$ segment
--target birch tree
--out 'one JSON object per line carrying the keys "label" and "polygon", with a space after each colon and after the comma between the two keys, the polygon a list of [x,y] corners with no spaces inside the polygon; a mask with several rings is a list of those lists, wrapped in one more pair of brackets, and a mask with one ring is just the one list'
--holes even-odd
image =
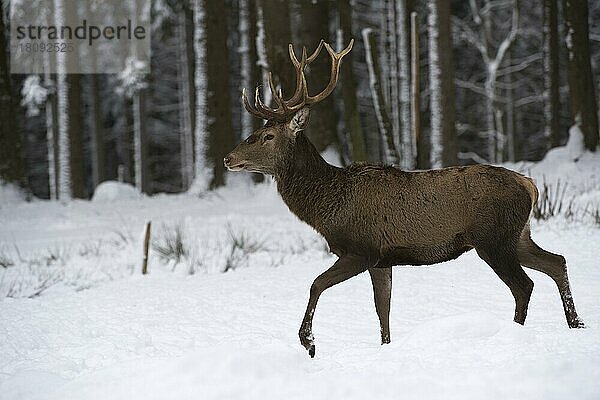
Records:
{"label": "birch tree", "polygon": [[585,147],[591,151],[595,151],[599,141],[597,103],[594,90],[595,86],[591,69],[588,18],[588,0],[563,0],[563,8],[565,24],[565,43],[567,52],[568,79],[570,95],[571,115],[575,124],[579,126],[584,136]]}
{"label": "birch tree", "polygon": [[207,121],[208,115],[207,99],[209,95],[207,85],[206,61],[207,48],[205,26],[205,15],[204,0],[194,0],[193,4],[194,22],[195,77],[195,93],[196,103],[195,112],[196,114],[194,134],[194,181],[190,189],[194,193],[201,193],[205,192],[210,188],[210,184],[213,179],[213,173],[211,164],[207,157],[208,141],[208,125]]}
{"label": "birch tree", "polygon": [[452,57],[452,44],[450,32],[449,3],[444,0],[428,0],[429,62],[430,96],[431,108],[430,161],[433,169],[456,164],[456,143],[454,105],[454,75]]}
{"label": "birch tree", "polygon": [[[58,198],[62,201],[67,201],[72,198],[71,187],[71,161],[69,131],[69,126],[70,122],[69,118],[68,99],[68,84],[66,70],[66,54],[63,52],[58,52],[56,56],[57,62],[56,86],[57,100],[58,144]],[[55,25],[60,26],[64,24],[65,12],[62,0],[54,0]]]}
{"label": "birch tree", "polygon": [[397,56],[398,72],[398,96],[397,103],[399,108],[399,112],[400,162],[401,167],[407,169],[414,169],[416,165],[416,141],[411,129],[411,101],[410,97],[411,83],[410,74],[411,76],[410,37],[410,8],[408,0],[396,0],[396,7],[395,11],[396,23]]}

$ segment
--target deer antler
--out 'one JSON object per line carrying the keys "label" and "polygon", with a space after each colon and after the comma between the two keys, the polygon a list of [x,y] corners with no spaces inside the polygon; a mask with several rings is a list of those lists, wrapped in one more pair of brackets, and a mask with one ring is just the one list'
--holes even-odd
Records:
{"label": "deer antler", "polygon": [[[293,49],[293,45],[289,43],[289,55],[296,72],[296,85],[295,92],[289,100],[285,100],[281,91],[277,91],[273,80],[271,71],[268,78],[269,86],[276,108],[272,108],[264,104],[260,98],[259,87],[256,88],[255,93],[254,106],[252,106],[248,100],[245,88],[242,91],[242,98],[245,109],[251,114],[260,118],[268,120],[286,121],[297,111],[305,106],[309,106],[317,103],[323,100],[332,93],[338,81],[340,65],[343,57],[351,51],[355,39],[352,39],[347,47],[338,53],[333,50],[329,44],[321,40],[315,51],[309,56],[307,56],[306,48],[303,46],[302,55],[299,62]],[[327,86],[318,94],[314,96],[309,95],[304,69],[318,57],[324,45],[331,58],[331,71],[330,80]]]}

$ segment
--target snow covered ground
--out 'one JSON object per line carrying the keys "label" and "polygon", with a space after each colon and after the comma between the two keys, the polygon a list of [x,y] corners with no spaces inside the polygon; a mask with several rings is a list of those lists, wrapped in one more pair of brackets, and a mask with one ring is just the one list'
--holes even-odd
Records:
{"label": "snow covered ground", "polygon": [[[580,153],[574,156],[568,146],[541,163],[512,165],[550,183],[560,179],[568,184],[567,197],[576,199],[578,216],[560,216],[532,224],[536,243],[567,258],[575,303],[588,329],[568,330],[556,288],[547,276],[528,270],[535,284],[526,324],[522,327],[512,322],[514,303],[509,290],[472,251],[453,261],[430,267],[395,267],[391,319],[392,344],[379,346],[379,328],[368,275],[364,274],[330,289],[322,295],[314,320],[317,355],[312,360],[298,342],[297,333],[313,279],[336,260],[326,252],[323,240],[289,213],[270,184],[253,186],[236,174],[229,186],[200,199],[188,195],[141,197],[112,185],[92,201],[75,201],[66,205],[44,201],[24,202],[12,191],[9,201],[0,203],[0,265],[0,318],[0,399],[328,399],[401,398],[490,399],[600,399],[600,257],[600,226],[591,213],[600,203],[600,156]],[[146,220],[152,220],[155,245],[150,258],[150,275],[140,275],[141,251],[140,236]],[[180,258],[158,254],[178,233],[185,248]]]}

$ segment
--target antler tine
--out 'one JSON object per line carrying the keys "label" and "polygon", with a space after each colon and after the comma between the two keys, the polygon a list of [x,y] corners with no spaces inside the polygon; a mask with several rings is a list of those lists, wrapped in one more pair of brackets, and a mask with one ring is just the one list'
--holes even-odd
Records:
{"label": "antler tine", "polygon": [[324,44],[327,46],[323,39],[321,39],[318,46],[312,54],[308,57],[307,61],[307,65],[314,61],[320,53],[321,50]]}
{"label": "antler tine", "polygon": [[[248,100],[245,88],[242,92],[242,98],[245,109],[251,114],[264,119],[268,119],[285,120],[294,112],[305,106],[315,104],[323,100],[332,93],[337,83],[339,76],[339,70],[343,57],[349,53],[353,47],[354,39],[352,39],[346,48],[339,52],[335,52],[330,45],[322,40],[312,54],[307,57],[307,49],[303,47],[301,60],[298,61],[291,43],[288,47],[290,59],[296,70],[296,87],[294,95],[288,100],[284,100],[281,89],[277,90],[271,72],[269,72],[268,81],[273,98],[277,105],[275,109],[265,105],[260,98],[259,87],[256,88],[253,107]],[[318,56],[324,45],[331,58],[331,69],[330,80],[326,87],[318,94],[314,96],[309,96],[306,78],[304,72],[305,67],[315,60]]]}
{"label": "antler tine", "polygon": [[334,51],[328,43],[324,43],[326,49],[330,55],[330,56],[340,60],[351,51],[352,47],[353,47],[354,39],[351,39],[351,40],[348,46],[344,49],[338,53]]}
{"label": "antler tine", "polygon": [[306,102],[306,105],[310,105],[315,104],[321,101],[331,94],[337,84],[338,79],[339,75],[339,71],[343,57],[349,53],[353,46],[354,40],[352,39],[347,47],[338,53],[333,50],[329,44],[325,43],[324,44],[331,58],[331,69],[330,80],[328,84],[322,92],[314,96],[308,96],[305,98]]}
{"label": "antler tine", "polygon": [[289,47],[289,52],[290,58],[295,68],[296,72],[296,87],[293,96],[288,100],[283,102],[285,107],[293,106],[294,103],[301,99],[302,91],[302,74],[306,64],[307,60],[307,56],[306,47],[303,47],[302,52],[301,61],[298,61],[293,48],[293,46],[290,42]]}
{"label": "antler tine", "polygon": [[[267,115],[251,105],[248,99],[246,90],[247,89],[243,88],[242,93],[242,98],[243,104],[245,108],[250,114],[260,118],[266,119]],[[258,87],[256,90],[258,91]]]}
{"label": "antler tine", "polygon": [[275,112],[285,107],[282,96],[278,92],[274,83],[272,74],[273,73],[269,72],[268,79],[269,85],[272,95],[273,98],[277,104],[278,108],[279,109],[273,110]]}

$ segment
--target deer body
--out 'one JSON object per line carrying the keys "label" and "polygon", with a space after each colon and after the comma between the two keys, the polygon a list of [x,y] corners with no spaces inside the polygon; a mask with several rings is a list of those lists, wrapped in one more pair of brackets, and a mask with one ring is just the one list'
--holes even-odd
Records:
{"label": "deer body", "polygon": [[308,106],[321,100],[333,91],[342,57],[350,51],[352,43],[341,52],[336,54],[329,45],[324,44],[332,59],[331,81],[319,95],[309,97],[303,70],[318,55],[323,43],[308,58],[304,49],[301,61],[297,60],[290,44],[290,57],[296,69],[297,85],[295,94],[287,102],[277,90],[270,76],[270,86],[277,108],[273,109],[261,103],[257,90],[254,107],[250,105],[243,91],[243,100],[247,110],[260,118],[267,119],[267,123],[235,148],[224,160],[225,166],[232,171],[245,170],[271,175],[275,178],[280,195],[291,211],[323,236],[339,259],[331,267],[316,278],[311,286],[308,304],[299,332],[300,341],[312,358],[315,353],[312,322],[318,299],[324,290],[368,270],[372,281],[376,311],[379,317],[382,343],[390,343],[389,316],[392,281],[391,267],[397,265],[430,265],[453,259],[473,248],[510,289],[515,301],[514,321],[524,325],[533,284],[521,265],[543,272],[554,280],[558,288],[568,325],[572,328],[585,327],[575,311],[564,257],[543,250],[531,240],[528,219],[539,194],[532,179],[504,168],[482,165],[409,172],[390,167],[356,163],[344,169],[326,163],[303,133],[309,118]]}
{"label": "deer body", "polygon": [[503,168],[479,165],[467,167],[454,167],[437,170],[408,172],[392,167],[356,164],[346,168],[337,168],[326,163],[316,152],[304,135],[297,137],[294,157],[305,161],[294,160],[284,172],[275,176],[279,192],[291,211],[302,220],[315,228],[327,241],[332,252],[339,256],[349,253],[357,253],[369,257],[377,268],[395,265],[429,265],[453,259],[482,241],[493,240],[506,233],[499,227],[512,226],[519,234],[527,222],[532,202],[530,181],[521,175]]}

